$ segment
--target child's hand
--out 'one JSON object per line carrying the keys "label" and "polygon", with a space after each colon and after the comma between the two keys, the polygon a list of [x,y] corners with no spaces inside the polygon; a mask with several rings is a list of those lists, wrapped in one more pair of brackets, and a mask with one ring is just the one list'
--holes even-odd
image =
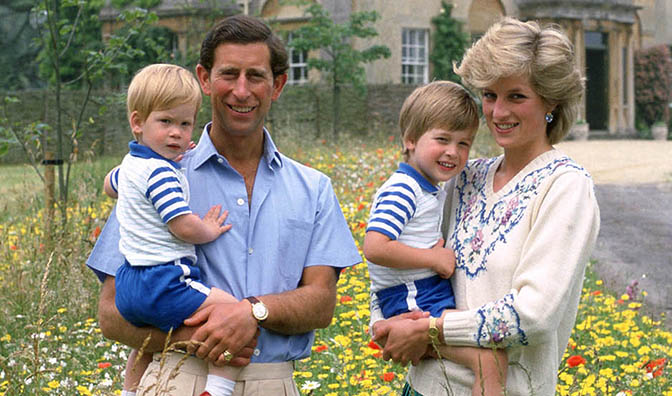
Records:
{"label": "child's hand", "polygon": [[176,163],[177,162],[181,161],[186,153],[192,149],[196,147],[196,146],[195,142],[191,141],[190,141],[189,145],[184,153],[178,155],[175,159]]}
{"label": "child's hand", "polygon": [[230,224],[222,225],[228,216],[228,210],[221,211],[221,205],[215,205],[209,209],[202,219],[204,224],[213,237],[212,240],[216,239],[219,236],[230,229],[233,226]]}
{"label": "child's hand", "polygon": [[431,249],[432,261],[434,264],[431,269],[435,272],[442,278],[446,279],[453,275],[456,258],[452,249],[446,248],[444,246],[445,241],[442,237]]}

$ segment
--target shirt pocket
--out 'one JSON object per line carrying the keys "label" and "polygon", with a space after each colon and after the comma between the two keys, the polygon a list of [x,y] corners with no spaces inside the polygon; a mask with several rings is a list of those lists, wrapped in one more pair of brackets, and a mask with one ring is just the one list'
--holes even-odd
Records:
{"label": "shirt pocket", "polygon": [[279,267],[280,274],[290,288],[296,288],[301,278],[304,267],[307,259],[312,237],[313,224],[307,221],[298,219],[288,218],[281,233],[283,234],[279,239],[278,253]]}

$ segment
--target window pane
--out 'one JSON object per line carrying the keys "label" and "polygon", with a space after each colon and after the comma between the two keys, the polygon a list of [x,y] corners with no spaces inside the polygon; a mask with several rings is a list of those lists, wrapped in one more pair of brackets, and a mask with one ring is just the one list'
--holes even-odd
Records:
{"label": "window pane", "polygon": [[427,70],[428,61],[427,56],[428,52],[427,43],[427,38],[428,32],[424,29],[402,29],[402,71],[401,79],[402,83],[426,83],[425,71]]}

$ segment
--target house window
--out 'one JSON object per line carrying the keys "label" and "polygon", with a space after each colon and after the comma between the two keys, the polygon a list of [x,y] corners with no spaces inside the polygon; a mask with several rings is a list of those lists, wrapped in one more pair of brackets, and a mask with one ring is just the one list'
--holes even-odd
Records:
{"label": "house window", "polygon": [[[288,84],[294,85],[305,84],[308,80],[307,51],[302,51],[289,47],[289,61],[288,80]],[[293,38],[293,34],[291,31],[288,36],[288,44]]]}
{"label": "house window", "polygon": [[402,68],[401,79],[403,84],[424,84],[428,82],[428,30],[424,29],[410,29],[404,28],[402,31]]}

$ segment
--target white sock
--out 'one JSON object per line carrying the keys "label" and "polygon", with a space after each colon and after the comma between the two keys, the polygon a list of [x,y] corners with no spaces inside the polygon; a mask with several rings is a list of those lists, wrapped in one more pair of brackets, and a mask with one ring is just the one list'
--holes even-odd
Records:
{"label": "white sock", "polygon": [[213,396],[229,396],[233,394],[234,387],[235,385],[235,381],[219,376],[212,375],[208,375],[205,388],[205,391],[207,391]]}
{"label": "white sock", "polygon": [[122,396],[136,396],[136,392],[132,391],[122,390],[121,395]]}

